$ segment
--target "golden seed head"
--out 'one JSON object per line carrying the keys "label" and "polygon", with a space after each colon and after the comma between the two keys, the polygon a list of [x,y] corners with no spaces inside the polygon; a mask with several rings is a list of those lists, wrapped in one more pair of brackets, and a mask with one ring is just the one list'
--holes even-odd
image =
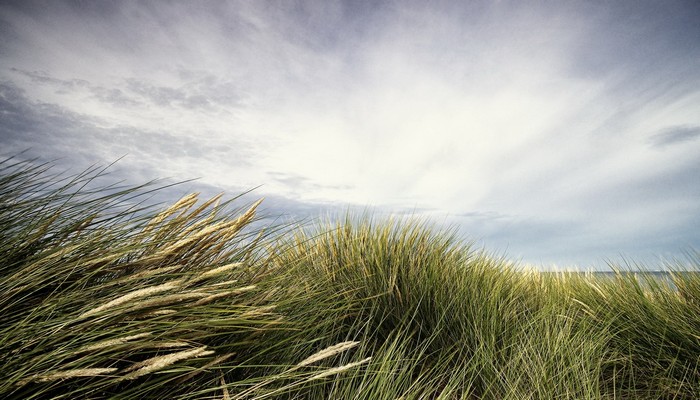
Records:
{"label": "golden seed head", "polygon": [[306,380],[310,381],[324,378],[329,376],[334,375],[366,363],[370,361],[373,357],[369,357],[357,362],[347,364],[339,367],[331,368],[311,377]]}
{"label": "golden seed head", "polygon": [[123,371],[125,372],[134,371],[122,377],[120,380],[130,380],[162,369],[179,361],[187,359],[209,355],[214,353],[214,351],[206,350],[206,346],[197,348],[186,350],[161,356],[157,356],[135,364]]}
{"label": "golden seed head", "polygon": [[322,350],[305,359],[296,365],[296,367],[300,367],[305,366],[324,359],[345,351],[358,345],[361,342],[351,341],[346,341],[333,345]]}

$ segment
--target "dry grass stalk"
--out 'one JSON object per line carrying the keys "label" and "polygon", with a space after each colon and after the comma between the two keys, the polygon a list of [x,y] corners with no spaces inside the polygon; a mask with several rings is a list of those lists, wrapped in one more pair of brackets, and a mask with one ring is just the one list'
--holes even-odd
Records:
{"label": "dry grass stalk", "polygon": [[[254,393],[259,389],[273,382],[278,379],[282,378],[287,374],[296,370],[301,367],[328,357],[355,346],[360,343],[348,341],[331,346],[316,353],[298,364],[294,367],[281,374],[275,375],[247,389],[236,397],[239,399],[247,398],[249,394]],[[319,374],[312,376],[306,380],[306,382],[339,373],[346,370],[367,362],[372,359],[369,357],[364,360],[339,367],[326,370]],[[292,387],[289,385],[276,390],[278,391],[285,388]],[[268,396],[261,396],[261,398]]]}
{"label": "dry grass stalk", "polygon": [[189,237],[183,239],[183,242],[187,243],[195,241],[208,236],[214,233],[218,232],[222,232],[230,228],[239,224],[240,217],[235,220],[226,220],[207,226],[206,226],[199,231],[194,233]]}
{"label": "dry grass stalk", "polygon": [[243,318],[247,318],[265,315],[271,315],[276,308],[276,306],[274,305],[270,305],[266,306],[263,306],[254,308],[253,310],[247,311],[241,314],[240,317]]}
{"label": "dry grass stalk", "polygon": [[129,251],[122,251],[120,252],[116,252],[112,254],[102,257],[88,260],[81,265],[85,266],[89,266],[108,263],[116,260],[124,256],[129,254]]}
{"label": "dry grass stalk", "polygon": [[177,341],[173,341],[157,343],[147,347],[154,348],[173,348],[190,346],[190,343],[182,341],[176,340]]}
{"label": "dry grass stalk", "polygon": [[332,368],[315,375],[306,380],[309,381],[320,379],[333,375],[337,374],[350,369],[366,363],[370,361],[373,357],[369,357],[357,362],[347,364],[343,366]]}
{"label": "dry grass stalk", "polygon": [[[214,203],[216,203],[213,207],[215,211],[218,207],[218,205],[220,200],[223,195],[223,193],[219,193],[208,200],[206,201],[196,209],[189,214],[187,218],[191,219],[195,217],[205,210]],[[179,215],[180,216],[184,214],[184,212]]]}
{"label": "dry grass stalk", "polygon": [[333,345],[322,350],[305,359],[296,365],[296,368],[305,366],[324,359],[345,351],[358,345],[361,342],[353,341],[346,341]]}
{"label": "dry grass stalk", "polygon": [[222,292],[224,293],[219,293],[211,295],[205,298],[199,300],[194,303],[193,302],[193,306],[200,306],[211,303],[212,302],[218,299],[230,296],[233,293],[229,292]]}
{"label": "dry grass stalk", "polygon": [[238,294],[242,293],[256,289],[257,286],[255,285],[248,285],[250,286],[246,286],[232,290],[229,292],[233,294]]}
{"label": "dry grass stalk", "polygon": [[81,368],[83,369],[78,369],[59,371],[48,374],[40,375],[36,375],[18,382],[18,386],[22,386],[30,382],[48,382],[65,379],[80,377],[91,377],[100,376],[116,372],[118,368]]}
{"label": "dry grass stalk", "polygon": [[177,312],[176,310],[170,309],[164,309],[160,310],[156,310],[144,315],[167,315],[172,314]]}
{"label": "dry grass stalk", "polygon": [[230,235],[234,235],[244,226],[252,220],[255,214],[257,207],[262,203],[263,199],[260,199],[254,203],[243,215],[232,221],[223,221],[222,227],[214,229],[217,224],[205,228],[200,231],[193,236],[206,236],[215,231],[221,231],[222,235],[226,236]]}
{"label": "dry grass stalk", "polygon": [[[70,236],[75,237],[76,237],[88,226],[98,217],[98,214],[92,214],[84,220],[76,227],[74,231],[70,232]],[[63,239],[65,240],[67,237]]]}
{"label": "dry grass stalk", "polygon": [[181,249],[198,241],[215,232],[225,230],[232,226],[236,226],[237,219],[232,221],[223,221],[210,225],[206,226],[198,232],[189,234],[176,242],[148,257],[141,260],[144,262],[151,262],[163,259],[171,255],[177,254]]}
{"label": "dry grass stalk", "polygon": [[233,279],[235,280],[229,280],[222,282],[215,283],[208,285],[211,287],[223,286],[232,285],[238,283],[239,280],[237,279]]}
{"label": "dry grass stalk", "polygon": [[176,382],[181,383],[191,379],[195,376],[207,369],[211,367],[219,364],[225,361],[235,355],[237,353],[228,353],[223,355],[216,358],[210,362],[200,367],[181,378]]}
{"label": "dry grass stalk", "polygon": [[249,286],[243,287],[237,289],[215,294],[206,297],[198,301],[193,304],[194,306],[198,306],[206,304],[218,299],[229,296],[239,294],[255,289],[256,287],[254,284]]}
{"label": "dry grass stalk", "polygon": [[193,279],[195,282],[209,278],[223,273],[229,271],[242,265],[243,264],[239,262],[235,262],[218,267],[204,272],[198,276]]}
{"label": "dry grass stalk", "polygon": [[215,351],[206,350],[206,346],[182,351],[161,356],[157,356],[135,364],[123,371],[125,372],[134,371],[120,378],[120,380],[130,380],[155,372],[182,360],[209,355],[213,354]]}
{"label": "dry grass stalk", "polygon": [[155,286],[141,289],[128,293],[100,306],[81,314],[78,318],[80,319],[85,318],[100,312],[134,300],[177,288],[182,282],[182,280],[176,280]]}
{"label": "dry grass stalk", "polygon": [[234,220],[227,220],[211,225],[205,227],[198,232],[192,234],[191,238],[189,237],[183,240],[183,242],[192,242],[216,232],[220,232],[221,234],[225,234],[229,232],[236,232],[250,220],[254,215],[254,211],[251,213],[247,212],[242,216]]}
{"label": "dry grass stalk", "polygon": [[214,221],[216,216],[213,211],[210,215],[203,219],[195,222],[185,229],[184,229],[180,235],[182,237],[187,237],[190,233],[199,229],[203,226],[206,226],[210,224]]}
{"label": "dry grass stalk", "polygon": [[159,297],[145,301],[141,302],[130,308],[128,311],[133,311],[145,308],[153,307],[157,307],[165,305],[169,305],[186,300],[201,299],[211,295],[207,293],[197,292],[188,292],[186,293],[178,293],[170,295]]}
{"label": "dry grass stalk", "polygon": [[200,241],[187,249],[187,256],[188,262],[192,265],[199,265],[206,263],[203,259],[210,259],[212,254],[216,252],[216,248],[221,244],[221,235],[213,235],[204,240]]}
{"label": "dry grass stalk", "polygon": [[36,239],[39,239],[44,237],[53,223],[58,219],[60,215],[60,211],[59,211],[45,220],[43,224],[39,228],[36,233],[35,233],[31,236]]}
{"label": "dry grass stalk", "polygon": [[138,334],[104,341],[89,345],[77,350],[75,353],[79,353],[93,351],[122,344],[127,342],[146,337],[150,336],[153,333],[147,332]]}
{"label": "dry grass stalk", "polygon": [[30,267],[36,265],[40,263],[48,263],[48,262],[61,257],[81,247],[80,243],[75,245],[65,246],[61,250],[57,251],[49,252],[50,253],[45,255],[41,252],[41,257],[39,257],[37,261],[33,263]]}
{"label": "dry grass stalk", "polygon": [[224,378],[223,373],[220,374],[221,378],[220,381],[222,386],[223,396],[222,400],[230,400],[231,398],[226,386],[227,385]]}
{"label": "dry grass stalk", "polygon": [[197,200],[199,193],[192,193],[185,196],[179,200],[174,204],[165,210],[156,215],[153,219],[150,220],[146,226],[142,231],[143,234],[147,234],[166,219],[182,208],[184,208],[183,212],[185,212],[195,204]]}
{"label": "dry grass stalk", "polygon": [[226,220],[210,225],[206,226],[196,233],[189,233],[188,229],[180,236],[185,238],[172,244],[150,256],[143,258],[142,262],[152,262],[163,259],[170,255],[177,254],[181,249],[198,241],[212,234],[217,232],[224,237],[228,237],[234,235],[249,222],[255,215],[255,210],[264,199],[261,199],[256,202],[241,216],[234,220]]}
{"label": "dry grass stalk", "polygon": [[120,283],[141,279],[149,277],[166,273],[182,267],[182,265],[175,265],[171,266],[153,269],[148,269],[144,271],[125,277],[119,280]]}
{"label": "dry grass stalk", "polygon": [[233,257],[233,252],[229,249],[228,251],[224,248],[230,244],[230,238],[226,237],[221,237],[219,243],[209,249],[209,254],[216,254],[215,258],[211,260],[212,264],[217,264],[222,262],[228,260]]}

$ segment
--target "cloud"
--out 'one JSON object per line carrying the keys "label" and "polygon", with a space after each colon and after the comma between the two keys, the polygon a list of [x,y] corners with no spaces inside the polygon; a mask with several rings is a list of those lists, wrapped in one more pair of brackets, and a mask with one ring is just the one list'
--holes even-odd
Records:
{"label": "cloud", "polygon": [[[0,112],[3,116],[3,122],[0,126],[0,135],[3,139],[4,152],[18,152],[32,147],[41,149],[43,158],[64,157],[73,153],[71,144],[62,141],[61,136],[69,132],[77,134],[80,130],[90,126],[94,123],[94,119],[87,116],[82,116],[68,112],[57,105],[44,103],[34,104],[28,101],[23,90],[10,83],[4,82],[0,84]],[[82,148],[75,143],[77,149]]]}
{"label": "cloud", "polygon": [[[311,222],[324,212],[330,216],[338,213],[333,205],[298,201],[241,184],[232,179],[224,183],[212,184],[205,179],[196,179],[197,168],[180,170],[172,164],[183,163],[177,159],[183,157],[193,162],[183,164],[192,165],[221,152],[234,154],[233,149],[198,143],[189,138],[156,131],[146,132],[127,127],[103,128],[101,121],[71,112],[59,106],[32,102],[25,95],[23,90],[9,83],[0,83],[0,115],[4,116],[0,129],[2,141],[2,157],[18,156],[24,159],[37,158],[41,161],[50,161],[54,166],[54,171],[76,174],[96,165],[105,166],[123,156],[117,163],[106,171],[108,175],[93,184],[123,182],[127,185],[136,185],[159,179],[155,186],[165,188],[149,195],[148,204],[170,204],[183,195],[194,192],[201,193],[200,199],[209,198],[224,190],[228,198],[242,195],[233,205],[240,205],[265,197],[260,214],[263,219],[259,224],[288,224],[294,222]],[[280,179],[291,179],[290,184],[295,183],[295,178],[279,175]],[[239,165],[245,165],[245,158],[238,158]]]}
{"label": "cloud", "polygon": [[102,103],[117,107],[140,107],[144,105],[141,101],[131,96],[121,89],[117,88],[107,88],[100,86],[90,86],[90,91],[97,100]]}
{"label": "cloud", "polygon": [[30,82],[38,86],[53,88],[57,94],[76,96],[83,93],[89,93],[96,99],[105,104],[122,107],[142,107],[146,104],[162,107],[175,107],[187,110],[198,109],[212,109],[216,106],[221,107],[240,107],[243,103],[243,98],[238,92],[236,85],[232,82],[221,82],[219,78],[211,74],[195,71],[180,70],[179,74],[183,82],[177,86],[159,85],[147,80],[132,78],[127,78],[110,88],[93,84],[84,79],[63,79],[57,78],[46,72],[38,71],[28,71],[12,67],[10,71],[29,78]]}
{"label": "cloud", "polygon": [[10,70],[30,78],[32,83],[43,85],[51,85],[56,87],[62,91],[67,91],[74,90],[77,88],[81,88],[90,87],[89,82],[83,79],[58,79],[51,76],[46,72],[40,71],[26,71],[12,67]]}
{"label": "cloud", "polygon": [[194,75],[190,72],[185,74],[187,80],[184,85],[177,87],[157,85],[147,81],[132,78],[126,80],[125,85],[127,89],[155,106],[168,107],[176,107],[188,110],[211,109],[216,106],[223,107],[238,107],[243,104],[242,97],[238,93],[236,85],[230,82],[219,82],[219,78],[210,74]]}
{"label": "cloud", "polygon": [[34,153],[45,159],[64,158],[80,169],[99,161],[109,162],[125,155],[129,155],[121,164],[148,169],[150,178],[170,176],[177,179],[190,179],[198,176],[209,165],[209,161],[214,161],[214,168],[221,168],[215,161],[228,156],[236,160],[227,164],[229,168],[245,168],[249,155],[245,143],[231,138],[224,146],[213,142],[203,142],[193,135],[169,132],[152,128],[147,130],[125,124],[115,125],[96,117],[77,113],[57,105],[31,101],[20,88],[8,83],[0,84],[0,111],[3,116],[3,122],[0,126],[0,135],[3,139],[5,152],[18,152],[32,147]]}
{"label": "cloud", "polygon": [[678,126],[674,127],[668,128],[650,137],[649,141],[652,146],[662,148],[667,146],[690,141],[700,138],[700,126]]}
{"label": "cloud", "polygon": [[353,1],[301,2],[174,3],[153,5],[132,3],[18,3],[0,6],[0,31],[7,40],[0,42],[4,147],[18,149],[33,143],[44,155],[63,154],[76,159],[114,159],[128,152],[128,169],[179,179],[201,176],[205,185],[242,188],[259,186],[266,196],[278,196],[288,209],[306,215],[321,204],[342,208],[355,204],[435,216],[450,215],[475,236],[526,255],[564,258],[567,253],[585,259],[619,248],[654,247],[670,236],[698,243],[688,224],[700,213],[692,174],[697,168],[700,93],[698,8],[678,1],[655,4],[560,3],[546,6],[508,2],[383,2],[379,5]]}

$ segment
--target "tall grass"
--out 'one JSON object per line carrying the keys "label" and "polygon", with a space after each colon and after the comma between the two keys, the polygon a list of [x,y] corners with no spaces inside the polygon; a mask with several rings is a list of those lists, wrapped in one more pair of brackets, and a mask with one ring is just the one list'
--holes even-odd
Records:
{"label": "tall grass", "polygon": [[[265,361],[250,351],[250,343],[267,333],[292,329],[275,310],[277,299],[258,285],[270,272],[266,246],[271,245],[269,232],[249,229],[259,203],[236,208],[216,197],[198,205],[197,194],[189,195],[161,211],[144,205],[154,184],[135,187],[99,186],[103,171],[95,168],[77,176],[64,177],[50,172],[49,166],[11,160],[0,163],[0,294],[0,363],[2,370],[0,397],[28,399],[37,398],[115,397],[132,398],[156,397],[203,398],[244,391],[255,385],[269,386],[292,379],[300,373],[268,375],[251,360]],[[284,339],[270,347],[286,345]],[[253,398],[259,391],[248,391]]]}
{"label": "tall grass", "polygon": [[[50,166],[8,159],[0,163],[0,363],[0,398],[183,398],[454,399],[700,399],[700,275],[677,273],[672,284],[621,273],[610,279],[581,274],[522,272],[516,265],[472,247],[452,234],[417,220],[376,220],[369,215],[311,227],[264,227],[256,223],[259,203],[234,205],[243,199],[221,200],[220,196],[201,202],[194,193],[167,207],[148,206],[148,195],[162,188],[154,183],[132,187],[104,184],[103,170],[94,168],[74,177],[51,173]],[[697,255],[691,262],[700,268]]]}

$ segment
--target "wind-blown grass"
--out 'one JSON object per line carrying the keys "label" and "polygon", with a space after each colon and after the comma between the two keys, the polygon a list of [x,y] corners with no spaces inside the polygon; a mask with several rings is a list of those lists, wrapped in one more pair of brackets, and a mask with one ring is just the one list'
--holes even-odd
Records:
{"label": "wind-blown grass", "polygon": [[265,333],[292,329],[274,309],[278,300],[257,286],[270,272],[269,256],[263,249],[271,244],[267,231],[245,229],[254,221],[258,202],[239,209],[228,209],[230,202],[219,203],[216,198],[197,207],[197,195],[189,195],[162,211],[143,206],[152,185],[133,187],[93,187],[102,174],[97,168],[67,179],[49,173],[48,167],[9,159],[0,164],[0,266],[0,332],[1,398],[30,398],[122,397],[127,398],[164,397],[199,398],[217,393],[243,391],[263,379],[268,387],[283,378],[289,380],[293,373],[270,380],[262,367],[248,366],[259,355],[251,353],[249,343]]}
{"label": "wind-blown grass", "polygon": [[[242,198],[223,202],[219,196],[199,204],[198,194],[187,195],[169,207],[146,206],[148,195],[159,188],[155,183],[132,187],[101,185],[103,170],[92,169],[74,177],[51,173],[50,166],[8,159],[0,163],[0,364],[0,398],[191,398],[478,399],[700,399],[700,279],[697,273],[677,273],[672,286],[648,276],[644,281],[622,272],[611,279],[580,274],[523,272],[513,264],[473,248],[452,234],[416,220],[381,220],[366,216],[311,228],[257,227],[259,202],[233,207]],[[697,255],[691,262],[700,268]]]}

